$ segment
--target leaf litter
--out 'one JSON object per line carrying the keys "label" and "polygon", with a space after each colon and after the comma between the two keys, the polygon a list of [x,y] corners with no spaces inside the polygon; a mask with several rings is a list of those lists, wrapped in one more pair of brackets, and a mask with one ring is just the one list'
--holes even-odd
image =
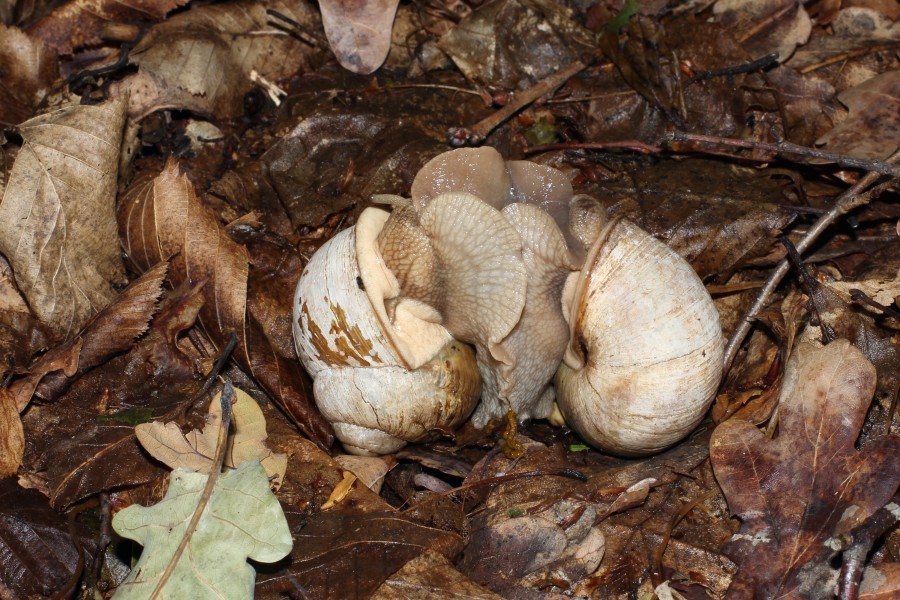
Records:
{"label": "leaf litter", "polygon": [[[0,393],[2,491],[0,595],[125,593],[137,579],[162,571],[180,536],[144,537],[125,521],[193,514],[207,475],[163,469],[210,465],[220,418],[208,378],[233,333],[238,343],[224,375],[248,392],[234,406],[233,443],[199,526],[186,543],[230,545],[206,578],[239,597],[380,598],[414,597],[605,598],[732,597],[889,598],[900,591],[900,539],[894,514],[898,481],[898,250],[897,167],[885,163],[897,148],[898,14],[887,2],[596,2],[591,6],[542,0],[431,3],[421,6],[369,3],[150,2],[123,4],[74,0],[3,14],[0,99],[4,136],[0,230],[0,343],[4,378]],[[631,461],[600,453],[552,422],[435,432],[434,440],[369,462],[338,457],[332,430],[315,408],[310,381],[294,357],[290,313],[294,283],[315,249],[355,220],[374,194],[406,194],[419,167],[449,146],[483,138],[508,159],[527,158],[563,170],[577,191],[598,197],[609,216],[629,217],[686,257],[714,295],[726,335],[737,335],[737,350],[710,416],[687,440],[654,457]],[[761,287],[787,256],[786,240],[798,244],[848,187],[863,181],[854,213],[832,222],[773,293]],[[207,528],[220,503],[277,532],[277,552],[257,554],[229,520]],[[121,535],[146,543],[136,569],[121,561],[128,544],[109,530],[113,523]],[[157,452],[147,453],[138,440],[149,431]],[[245,556],[277,561],[247,565]],[[763,305],[748,316],[761,288]],[[280,463],[266,470],[251,458]],[[239,479],[240,499],[227,489]]]}

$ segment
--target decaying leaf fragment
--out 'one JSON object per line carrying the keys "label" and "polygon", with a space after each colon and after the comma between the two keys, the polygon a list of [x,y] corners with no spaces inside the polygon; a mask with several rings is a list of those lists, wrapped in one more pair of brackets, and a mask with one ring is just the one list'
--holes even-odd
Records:
{"label": "decaying leaf fragment", "polygon": [[19,287],[37,316],[59,338],[64,339],[76,331],[88,318],[116,297],[112,284],[125,281],[119,250],[114,208],[118,160],[125,115],[125,102],[110,101],[100,105],[80,105],[73,102],[29,120],[18,127],[23,140],[0,203],[0,249],[12,266]]}
{"label": "decaying leaf fragment", "polygon": [[827,597],[832,592],[820,587],[830,574],[829,560],[833,553],[827,542],[830,537],[847,532],[862,523],[893,496],[900,480],[900,439],[891,435],[872,441],[861,451],[853,448],[873,396],[876,375],[873,365],[845,339],[838,339],[822,349],[807,337],[801,340],[787,366],[779,407],[778,435],[771,441],[749,422],[732,419],[718,426],[709,442],[713,469],[733,513],[743,521],[740,532],[733,537],[726,551],[741,567],[730,589],[728,598],[783,597],[804,594],[808,597]]}
{"label": "decaying leaf fragment", "polygon": [[[173,469],[184,468],[208,474],[213,466],[217,438],[222,416],[220,397],[221,391],[211,401],[206,426],[201,430],[196,429],[184,434],[175,422],[164,423],[157,421],[136,425],[135,432],[142,446],[154,457]],[[287,466],[287,455],[274,453],[264,444],[267,437],[265,419],[261,410],[253,398],[240,389],[235,389],[236,399],[233,405],[233,433],[229,435],[225,464],[228,468],[234,468],[248,460],[259,460],[276,489],[281,485]]]}
{"label": "decaying leaf fragment", "polygon": [[[222,598],[240,600],[253,597],[255,572],[245,559],[267,563],[276,561],[287,555],[292,547],[291,533],[279,502],[269,488],[267,475],[257,460],[243,462],[236,470],[222,474],[216,482],[208,504],[196,528],[159,598]],[[116,592],[115,597],[120,600],[148,598],[183,538],[208,476],[185,469],[177,469],[172,473],[168,490],[163,500],[152,507],[133,505],[117,513],[113,520],[113,528],[122,536],[142,544],[144,549],[138,562]]]}
{"label": "decaying leaf fragment", "polygon": [[399,0],[322,0],[319,4],[326,36],[333,51],[343,67],[356,73],[369,74],[376,70],[385,60],[390,49],[391,31]]}
{"label": "decaying leaf fragment", "polygon": [[862,158],[885,159],[900,146],[900,69],[883,73],[840,93],[838,99],[850,109],[850,115],[830,131],[817,140],[817,144],[824,144],[829,150]]}

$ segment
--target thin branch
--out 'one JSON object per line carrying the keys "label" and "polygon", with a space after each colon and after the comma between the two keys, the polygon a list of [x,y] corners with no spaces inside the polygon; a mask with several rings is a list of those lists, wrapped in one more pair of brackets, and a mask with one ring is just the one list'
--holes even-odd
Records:
{"label": "thin branch", "polygon": [[231,381],[226,381],[221,398],[222,419],[219,428],[214,461],[207,481],[191,519],[178,547],[148,600],[157,600],[160,596],[163,588],[170,578],[189,543],[196,528],[208,504],[224,462],[227,446],[227,437],[232,415],[232,404],[236,397]]}
{"label": "thin branch", "polygon": [[787,142],[769,143],[742,140],[674,131],[669,136],[667,141],[708,143],[720,145],[773,152],[792,162],[801,162],[784,155],[797,155],[832,162],[842,167],[863,169],[867,171],[895,177],[900,176],[900,169],[886,161],[865,159],[842,154],[827,152],[816,149]]}
{"label": "thin branch", "polygon": [[[823,231],[848,212],[866,204],[879,194],[894,184],[896,180],[892,179],[876,186],[864,193],[867,188],[878,180],[880,174],[876,172],[868,172],[854,185],[838,197],[833,207],[819,218],[796,245],[797,251],[802,254],[816,241]],[[780,261],[767,280],[751,306],[746,312],[726,345],[723,371],[726,375],[735,358],[740,346],[752,327],[756,316],[769,301],[771,296],[790,268],[790,261],[786,258]],[[891,156],[887,162],[894,163],[900,155],[900,151]]]}
{"label": "thin branch", "polygon": [[544,95],[556,89],[587,66],[580,61],[575,61],[526,90],[515,95],[511,102],[488,117],[469,128],[452,128],[448,134],[448,142],[452,147],[475,146],[480,145],[492,131],[526,107]]}

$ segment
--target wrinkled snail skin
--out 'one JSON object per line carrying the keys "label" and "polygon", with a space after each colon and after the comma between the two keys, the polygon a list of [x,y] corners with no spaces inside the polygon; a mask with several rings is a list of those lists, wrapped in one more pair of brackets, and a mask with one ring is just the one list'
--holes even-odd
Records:
{"label": "wrinkled snail skin", "polygon": [[454,340],[427,309],[412,302],[395,306],[393,321],[388,317],[384,303],[395,296],[400,287],[379,256],[375,240],[389,214],[382,210],[366,209],[354,227],[338,233],[314,255],[299,278],[293,305],[293,334],[300,361],[314,379],[314,394],[319,411],[332,423],[338,438],[351,453],[372,455],[393,452],[409,442],[422,441],[431,430],[452,428],[462,423],[473,410],[480,393],[480,379],[472,350]]}
{"label": "wrinkled snail skin", "polygon": [[724,344],[717,311],[697,274],[678,254],[629,221],[623,220],[613,224],[608,234],[590,254],[581,272],[571,275],[564,291],[565,312],[573,331],[569,348],[555,378],[558,405],[568,424],[590,444],[618,455],[639,456],[657,452],[679,441],[694,429],[708,409],[720,381]]}

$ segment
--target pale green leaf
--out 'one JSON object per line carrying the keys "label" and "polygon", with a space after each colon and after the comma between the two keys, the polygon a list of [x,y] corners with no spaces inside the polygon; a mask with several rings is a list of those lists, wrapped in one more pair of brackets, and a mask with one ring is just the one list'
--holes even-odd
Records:
{"label": "pale green leaf", "polygon": [[[243,462],[237,469],[220,475],[197,527],[171,576],[160,594],[159,599],[247,599],[253,596],[255,573],[246,558],[265,563],[279,561],[292,549],[292,537],[279,502],[269,488],[267,475],[257,460]],[[180,543],[209,476],[184,469],[177,469],[171,473],[169,488],[162,501],[151,507],[133,505],[115,515],[112,525],[119,535],[136,541],[144,546],[140,559],[114,596],[116,600],[146,599],[150,596]]]}

